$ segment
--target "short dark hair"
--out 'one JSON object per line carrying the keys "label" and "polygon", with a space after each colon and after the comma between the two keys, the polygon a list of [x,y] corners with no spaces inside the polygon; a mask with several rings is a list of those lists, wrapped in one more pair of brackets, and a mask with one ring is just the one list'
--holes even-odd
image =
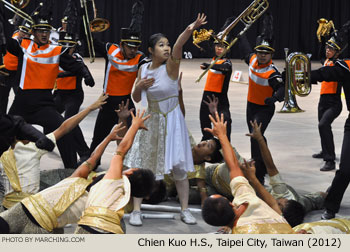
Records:
{"label": "short dark hair", "polygon": [[155,179],[154,175],[152,171],[148,169],[138,169],[133,172],[128,178],[130,182],[131,186],[131,195],[135,197],[143,198],[150,195],[152,192],[154,187],[155,181]]}
{"label": "short dark hair", "polygon": [[223,157],[220,151],[222,147],[221,148],[221,144],[220,141],[216,138],[212,138],[215,142],[216,143],[216,147],[212,154],[210,156],[210,160],[209,160],[206,162],[213,163],[217,163],[222,162],[223,158]]}
{"label": "short dark hair", "polygon": [[235,214],[229,202],[225,197],[215,198],[211,197],[208,197],[204,202],[202,209],[202,217],[205,222],[210,225],[215,226],[226,226],[233,222],[235,218]]}
{"label": "short dark hair", "polygon": [[159,181],[155,181],[154,189],[149,198],[150,199],[144,199],[143,202],[147,204],[157,204],[166,200],[167,196],[166,187],[165,182],[162,180],[157,180]]}
{"label": "short dark hair", "polygon": [[282,211],[283,216],[292,227],[293,227],[302,223],[304,219],[305,213],[304,207],[298,202],[294,200],[288,200],[285,206]]}

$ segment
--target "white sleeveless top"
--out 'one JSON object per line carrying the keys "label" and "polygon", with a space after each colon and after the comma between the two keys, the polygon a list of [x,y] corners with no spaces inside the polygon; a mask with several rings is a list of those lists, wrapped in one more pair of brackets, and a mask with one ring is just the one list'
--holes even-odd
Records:
{"label": "white sleeveless top", "polygon": [[168,174],[173,171],[178,173],[178,171],[186,173],[194,170],[192,153],[187,128],[184,117],[180,108],[178,98],[178,81],[170,79],[167,73],[165,64],[153,70],[148,69],[152,62],[142,65],[141,72],[141,78],[154,78],[155,82],[146,92],[148,105],[146,114],[151,114],[151,118],[146,121],[145,124],[149,131],[139,130],[137,133],[133,145],[126,156],[123,164],[128,167],[150,169],[155,173],[157,179],[162,179],[164,174]]}

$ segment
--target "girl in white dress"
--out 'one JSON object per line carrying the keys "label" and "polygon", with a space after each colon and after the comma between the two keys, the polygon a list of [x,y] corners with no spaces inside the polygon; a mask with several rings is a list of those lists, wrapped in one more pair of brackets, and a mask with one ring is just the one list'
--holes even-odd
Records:
{"label": "girl in white dress", "polygon": [[[145,64],[139,69],[137,82],[132,96],[135,102],[148,102],[147,114],[151,114],[151,118],[145,123],[149,131],[139,131],[135,137],[134,143],[125,158],[124,165],[131,168],[135,168],[152,169],[157,179],[162,179],[165,174],[172,173],[174,178],[181,206],[181,220],[188,224],[195,224],[196,220],[191,214],[188,208],[188,203],[189,185],[187,176],[187,172],[194,171],[192,153],[188,133],[184,117],[179,105],[179,94],[178,81],[180,61],[182,54],[182,47],[192,34],[195,29],[206,23],[206,16],[199,13],[197,19],[186,28],[184,32],[180,34],[172,50],[168,40],[162,33],[155,34],[150,37],[148,49],[152,59],[150,63]],[[129,223],[132,225],[142,225],[140,206],[143,199],[137,198],[133,198],[134,210],[130,216]]]}

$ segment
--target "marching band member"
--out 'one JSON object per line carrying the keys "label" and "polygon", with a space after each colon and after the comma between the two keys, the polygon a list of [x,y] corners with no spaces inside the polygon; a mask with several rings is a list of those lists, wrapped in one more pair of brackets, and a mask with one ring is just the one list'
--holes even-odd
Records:
{"label": "marching band member", "polygon": [[[132,26],[128,28],[121,28],[121,41],[119,45],[114,43],[103,43],[94,39],[94,43],[96,51],[101,53],[106,60],[105,76],[103,88],[103,91],[109,95],[107,102],[99,112],[95,124],[92,142],[90,146],[90,152],[92,152],[100,142],[101,142],[111,129],[118,121],[118,117],[115,111],[122,102],[126,103],[129,98],[129,108],[135,108],[135,107],[131,99],[131,93],[137,74],[138,68],[144,63],[145,55],[137,49],[141,46],[141,28],[143,8],[144,8],[142,2],[138,1],[133,5],[134,16],[131,22]],[[130,120],[128,122],[130,125]]]}
{"label": "marching band member", "polygon": [[[284,85],[280,74],[278,70],[272,62],[272,57],[275,50],[272,45],[273,41],[273,31],[272,24],[273,20],[271,14],[264,17],[262,34],[258,36],[254,54],[250,52],[250,47],[246,38],[242,35],[240,45],[245,56],[245,61],[249,66],[249,83],[247,100],[246,119],[249,131],[252,132],[252,128],[249,122],[256,120],[258,124],[262,123],[261,132],[263,135],[269,124],[275,112],[275,102],[277,101],[281,102],[284,98]],[[251,138],[251,156],[255,161],[257,177],[262,184],[264,183],[264,178],[266,174],[266,168],[261,157],[259,146],[256,140]]]}
{"label": "marching band member", "polygon": [[[19,89],[8,114],[21,115],[27,122],[40,125],[44,128],[44,133],[53,132],[65,119],[56,111],[53,100],[52,91],[59,70],[59,66],[79,76],[83,76],[89,85],[93,85],[94,81],[89,71],[84,65],[76,63],[75,59],[59,46],[49,44],[49,35],[52,27],[49,23],[50,13],[50,3],[41,8],[37,15],[33,17],[35,24],[31,27],[33,28],[34,40],[24,38],[18,41],[13,39],[8,42],[7,48],[10,53],[18,57],[19,61],[17,75],[18,73]],[[71,136],[68,134],[57,142],[58,146],[65,168],[76,168],[77,162],[76,153],[71,142]]]}
{"label": "marching band member", "polygon": [[[337,170],[333,180],[324,204],[325,210],[321,218],[324,219],[330,219],[334,218],[340,207],[343,196],[350,182],[350,158],[349,154],[350,152],[350,113],[344,125],[344,134],[341,152],[339,170]],[[347,108],[350,112],[350,59],[346,59],[342,60],[336,60],[334,66],[325,66],[319,69],[311,71],[311,83],[317,83],[317,81],[338,82],[342,82],[343,89],[345,94]],[[350,21],[349,21],[342,27],[345,27],[344,32],[343,39],[344,47],[348,40],[346,29],[349,29]]]}
{"label": "marching band member", "polygon": [[[56,107],[59,113],[64,113],[64,118],[67,119],[77,114],[84,99],[84,93],[82,85],[82,76],[73,75],[71,72],[65,72],[60,66],[58,77],[56,80],[56,89],[54,93],[54,99]],[[60,38],[56,42],[68,50],[68,54],[76,59],[77,64],[81,64],[88,68],[84,63],[82,56],[78,52],[78,48],[80,41],[77,41],[78,32],[77,21],[78,17],[77,14],[78,12],[74,5],[70,0],[64,13],[64,17],[62,20],[62,27],[58,29]],[[80,159],[78,163],[80,164],[90,157],[90,150],[85,140],[81,129],[78,125],[72,132],[73,142]],[[92,87],[95,85],[87,85]]]}
{"label": "marching band member", "polygon": [[[341,87],[340,83],[336,82],[327,82],[323,81],[321,84],[320,94],[320,98],[318,106],[318,120],[319,122],[318,127],[321,140],[321,152],[312,155],[313,158],[323,158],[325,164],[321,167],[320,171],[329,171],[335,169],[335,157],[336,159],[335,150],[333,136],[331,125],[335,119],[339,116],[342,110],[341,91]],[[323,66],[332,66],[339,56],[340,52],[344,46],[338,34],[334,34],[326,43],[325,50],[326,60],[322,60]]]}
{"label": "marching band member", "polygon": [[[227,96],[228,91],[232,72],[232,64],[225,54],[220,60],[216,62],[213,66],[208,72],[208,74],[202,98],[200,109],[200,122],[202,133],[202,140],[207,140],[213,137],[210,133],[204,130],[204,128],[211,128],[211,123],[208,116],[209,116],[210,112],[208,108],[209,99],[216,97],[218,100],[218,106],[217,108],[219,113],[223,113],[226,121],[227,121],[227,135],[230,141],[231,131],[231,126],[232,122],[231,117],[229,100]],[[228,35],[223,38],[223,43],[216,40],[214,41],[214,45],[215,55],[212,60],[213,61],[218,57],[229,44],[231,39]],[[233,17],[227,19],[221,30],[223,30],[235,19]],[[204,70],[209,67],[210,64],[206,63],[202,63],[200,67]]]}

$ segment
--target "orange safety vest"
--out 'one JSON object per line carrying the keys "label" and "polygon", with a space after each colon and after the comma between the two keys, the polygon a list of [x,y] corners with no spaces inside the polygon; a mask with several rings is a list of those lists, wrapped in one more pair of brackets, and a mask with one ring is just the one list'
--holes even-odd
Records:
{"label": "orange safety vest", "polygon": [[63,47],[55,45],[49,44],[45,45],[38,48],[37,44],[33,41],[28,39],[23,39],[21,43],[21,47],[23,52],[23,59],[20,82],[19,85],[21,89],[53,89],[55,84],[56,79],[59,71],[59,61],[62,48]]}
{"label": "orange safety vest", "polygon": [[350,70],[350,60],[344,60],[344,61],[348,66],[349,72]]}
{"label": "orange safety vest", "polygon": [[143,55],[139,52],[136,57],[132,59],[126,60],[123,55],[118,45],[113,44],[109,49],[107,54],[108,58],[108,63],[105,75],[104,88],[104,92],[112,96],[123,96],[131,94],[132,87],[137,76],[139,59]]}
{"label": "orange safety vest", "polygon": [[[18,66],[18,57],[12,54],[7,51],[3,59],[4,60],[4,64],[6,69],[12,71],[16,71]],[[17,39],[19,35],[19,31],[16,31],[12,36],[13,39]]]}
{"label": "orange safety vest", "polygon": [[[337,92],[338,82],[330,82],[322,81],[321,85],[320,94],[336,94]],[[324,61],[324,66],[334,66],[334,63],[328,59],[326,59],[325,63]]]}
{"label": "orange safety vest", "polygon": [[[222,90],[225,77],[225,76],[222,72],[212,69],[210,69],[208,73],[207,79],[206,82],[204,89],[204,91],[208,91],[212,92],[221,93]],[[222,64],[227,60],[219,60],[215,63],[218,64]],[[213,61],[216,59],[214,58],[211,60]]]}
{"label": "orange safety vest", "polygon": [[[56,81],[57,86],[56,86],[58,90],[75,90],[76,88],[76,80],[77,82],[76,76],[69,76],[71,77],[57,78]],[[59,73],[63,72],[65,71],[61,68],[59,68]]]}
{"label": "orange safety vest", "polygon": [[247,100],[252,103],[260,105],[265,105],[264,101],[266,97],[271,97],[273,93],[273,90],[271,86],[269,86],[269,76],[276,71],[273,67],[272,61],[266,64],[262,65],[258,65],[258,61],[255,53],[251,58],[249,64],[249,80],[248,95]]}

